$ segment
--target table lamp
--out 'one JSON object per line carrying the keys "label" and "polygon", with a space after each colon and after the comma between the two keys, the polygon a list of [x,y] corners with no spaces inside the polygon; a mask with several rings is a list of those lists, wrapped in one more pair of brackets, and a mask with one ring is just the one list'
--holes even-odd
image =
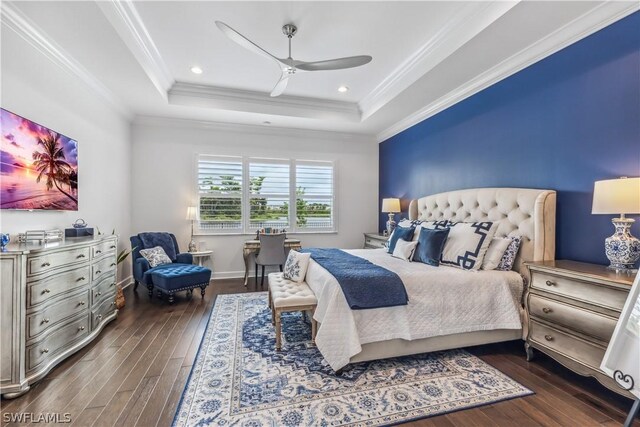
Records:
{"label": "table lamp", "polygon": [[618,179],[595,181],[594,188],[592,214],[620,214],[619,218],[613,218],[612,222],[615,228],[615,232],[612,236],[605,239],[605,252],[610,262],[609,269],[620,270],[633,270],[636,263],[640,257],[640,240],[631,235],[630,229],[635,220],[631,218],[625,218],[626,214],[640,213],[640,177],[632,178],[622,177]]}
{"label": "table lamp", "polygon": [[401,213],[400,206],[400,200],[397,198],[384,198],[382,201],[382,213],[388,213],[389,218],[386,224],[386,229],[389,236],[391,234],[396,225],[394,219],[395,213]]}
{"label": "table lamp", "polygon": [[186,219],[190,221],[191,221],[191,237],[190,242],[188,246],[188,251],[191,252],[196,252],[197,248],[196,244],[194,240],[193,225],[195,220],[196,222],[197,218],[197,207],[193,206],[189,206],[187,210],[187,212]]}

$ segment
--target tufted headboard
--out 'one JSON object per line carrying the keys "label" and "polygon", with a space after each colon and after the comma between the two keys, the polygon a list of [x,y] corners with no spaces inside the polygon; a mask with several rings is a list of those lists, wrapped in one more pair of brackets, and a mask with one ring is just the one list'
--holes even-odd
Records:
{"label": "tufted headboard", "polygon": [[551,190],[512,188],[481,188],[452,191],[428,196],[410,202],[409,218],[413,220],[444,220],[469,222],[476,221],[491,221],[499,223],[495,236],[502,237],[519,235],[523,237],[520,250],[513,268],[528,277],[528,272],[522,263],[526,261],[554,260],[555,254],[555,236],[556,192]]}

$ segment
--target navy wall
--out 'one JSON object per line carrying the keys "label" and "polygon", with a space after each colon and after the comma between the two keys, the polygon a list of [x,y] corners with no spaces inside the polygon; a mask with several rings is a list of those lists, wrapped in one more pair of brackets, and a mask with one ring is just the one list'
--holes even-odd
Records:
{"label": "navy wall", "polygon": [[[401,197],[405,215],[410,199],[451,190],[481,187],[518,187],[554,189],[558,192],[557,207],[556,258],[608,264],[603,247],[603,239],[612,234],[611,215],[591,215],[593,184],[595,180],[640,175],[640,11],[631,15],[381,143],[379,161],[379,197]],[[640,237],[640,228],[637,222],[631,231]],[[386,215],[381,215],[379,226],[383,228]]]}

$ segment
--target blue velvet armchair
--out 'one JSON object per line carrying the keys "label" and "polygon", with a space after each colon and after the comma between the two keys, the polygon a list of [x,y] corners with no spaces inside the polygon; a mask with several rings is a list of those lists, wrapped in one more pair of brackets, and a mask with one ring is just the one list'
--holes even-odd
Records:
{"label": "blue velvet armchair", "polygon": [[[134,282],[134,292],[140,283],[148,287],[152,287],[151,274],[144,274],[151,269],[149,263],[144,257],[140,255],[140,250],[149,248],[144,245],[140,235],[130,236],[131,247],[135,248],[132,253],[132,263]],[[165,251],[170,257],[175,253],[175,257],[171,260],[173,264],[187,264],[191,265],[194,259],[190,253],[180,253],[178,244],[174,234],[168,233],[149,233],[151,234],[164,235],[165,238],[168,235],[173,243],[173,247],[167,247],[168,240],[164,242],[160,241],[156,244],[150,245],[150,247],[155,246],[162,246]]]}

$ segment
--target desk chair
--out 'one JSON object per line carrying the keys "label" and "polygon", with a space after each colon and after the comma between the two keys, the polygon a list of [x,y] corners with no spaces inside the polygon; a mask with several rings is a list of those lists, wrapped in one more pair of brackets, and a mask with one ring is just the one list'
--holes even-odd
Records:
{"label": "desk chair", "polygon": [[255,264],[255,276],[256,284],[257,286],[258,270],[258,266],[262,266],[261,273],[261,279],[260,286],[262,287],[264,282],[265,266],[271,266],[278,265],[281,272],[286,261],[287,256],[284,245],[286,237],[285,233],[279,234],[261,234],[258,236],[260,243],[260,249],[256,257]]}

